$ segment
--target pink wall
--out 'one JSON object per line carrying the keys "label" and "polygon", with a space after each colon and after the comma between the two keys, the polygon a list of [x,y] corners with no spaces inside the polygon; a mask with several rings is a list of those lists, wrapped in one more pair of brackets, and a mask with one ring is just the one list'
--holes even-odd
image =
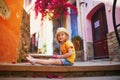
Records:
{"label": "pink wall", "polygon": [[[82,22],[81,20],[82,30],[83,41],[84,47],[84,60],[87,60],[86,56],[87,58],[87,42],[93,42],[92,35],[91,19],[92,15],[96,12],[97,8],[98,10],[100,6],[105,6],[106,13],[106,17],[108,25],[108,32],[110,32],[114,31],[112,17],[112,8],[113,2],[111,2],[115,0],[80,0],[80,1],[85,3],[81,4],[80,3],[81,14],[81,18]],[[117,3],[116,16],[116,20],[117,24],[120,23],[120,15],[119,17],[120,13],[120,0],[116,0],[118,1]],[[87,4],[87,5],[85,4],[86,2]]]}

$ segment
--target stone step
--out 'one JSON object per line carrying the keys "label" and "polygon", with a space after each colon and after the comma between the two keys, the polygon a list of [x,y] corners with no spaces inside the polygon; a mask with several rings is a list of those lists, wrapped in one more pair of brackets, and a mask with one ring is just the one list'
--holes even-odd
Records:
{"label": "stone step", "polygon": [[82,66],[80,62],[77,63],[76,61],[75,65],[71,66],[61,66],[47,65],[43,65],[35,64],[37,65],[32,65],[29,63],[22,63],[12,64],[4,63],[0,64],[0,77],[36,77],[34,76],[41,77],[46,77],[48,75],[61,75],[65,77],[73,77],[88,76],[109,76],[113,75],[111,76],[115,75],[120,76],[120,64],[113,64],[115,65],[111,64],[107,65],[103,64],[97,65],[89,63],[88,65],[85,63],[86,64],[82,63],[83,64]]}
{"label": "stone step", "polygon": [[[46,59],[53,58],[53,55],[49,55],[36,53],[32,53],[28,54],[35,58]],[[76,60],[74,61],[84,61],[84,55],[83,51],[76,51]]]}

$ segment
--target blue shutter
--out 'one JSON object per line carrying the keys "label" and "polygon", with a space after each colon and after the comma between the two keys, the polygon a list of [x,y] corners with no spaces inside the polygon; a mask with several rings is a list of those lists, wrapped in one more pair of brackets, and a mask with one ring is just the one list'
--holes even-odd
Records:
{"label": "blue shutter", "polygon": [[72,9],[71,12],[71,38],[78,35],[78,26],[77,19],[77,15]]}

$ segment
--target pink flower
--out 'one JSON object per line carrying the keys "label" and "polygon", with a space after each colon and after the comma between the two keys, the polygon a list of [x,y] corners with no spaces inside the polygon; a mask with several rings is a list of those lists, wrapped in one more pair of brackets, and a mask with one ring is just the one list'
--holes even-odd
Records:
{"label": "pink flower", "polygon": [[36,0],[34,9],[37,17],[38,13],[41,13],[42,15],[42,20],[47,14],[48,13],[50,12],[48,11],[53,11],[52,14],[53,12],[53,17],[52,15],[51,19],[60,18],[61,16],[65,16],[69,14],[67,11],[68,6],[69,7],[75,11],[77,15],[77,8],[71,4],[66,2],[68,1],[66,0]]}

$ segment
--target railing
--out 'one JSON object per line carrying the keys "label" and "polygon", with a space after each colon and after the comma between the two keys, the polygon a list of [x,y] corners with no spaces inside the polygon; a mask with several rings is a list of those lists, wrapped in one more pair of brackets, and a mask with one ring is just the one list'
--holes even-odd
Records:
{"label": "railing", "polygon": [[120,39],[117,28],[120,27],[120,24],[117,25],[116,22],[115,13],[117,0],[114,0],[113,5],[112,14],[113,22],[114,30],[116,35],[117,41],[118,39],[119,46],[120,48]]}

